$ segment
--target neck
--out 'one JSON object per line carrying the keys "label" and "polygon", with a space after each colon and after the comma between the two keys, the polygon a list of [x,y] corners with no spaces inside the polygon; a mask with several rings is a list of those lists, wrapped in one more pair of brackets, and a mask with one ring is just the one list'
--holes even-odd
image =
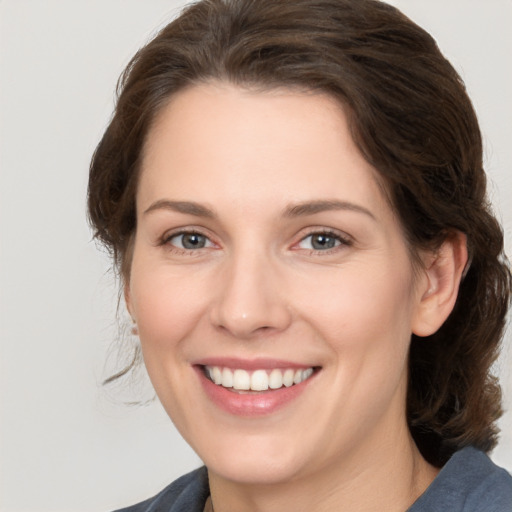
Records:
{"label": "neck", "polygon": [[326,512],[341,512],[357,510],[361,512],[375,512],[385,510],[391,512],[403,512],[422,494],[435,477],[438,471],[423,459],[404,424],[402,433],[395,431],[383,441],[382,431],[376,435],[376,442],[365,444],[365,448],[348,453],[313,474],[305,474],[289,481],[270,484],[243,484],[225,479],[209,470],[211,496],[215,512],[224,512],[235,510],[242,512],[276,512],[284,510]]}

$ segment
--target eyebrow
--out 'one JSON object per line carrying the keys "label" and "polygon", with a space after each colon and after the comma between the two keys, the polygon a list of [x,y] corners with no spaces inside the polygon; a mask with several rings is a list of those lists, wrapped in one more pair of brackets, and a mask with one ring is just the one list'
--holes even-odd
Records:
{"label": "eyebrow", "polygon": [[217,217],[216,216],[213,211],[199,203],[187,201],[174,201],[162,199],[151,204],[143,213],[146,214],[156,210],[168,210],[176,212],[200,217],[211,218]]}
{"label": "eyebrow", "polygon": [[[359,205],[347,201],[331,200],[316,200],[290,205],[284,209],[283,217],[291,218],[312,215],[326,211],[339,210],[345,210],[352,211],[364,214],[376,221],[376,218],[371,211]],[[216,214],[210,209],[198,203],[189,201],[176,201],[161,199],[151,204],[143,213],[146,214],[156,210],[168,210],[199,217],[210,218],[215,218]]]}
{"label": "eyebrow", "polygon": [[284,212],[284,217],[296,217],[312,215],[326,211],[339,210],[345,210],[352,211],[364,214],[375,220],[377,219],[371,211],[364,207],[347,201],[331,200],[316,200],[318,201],[313,201],[301,203],[287,207]]}

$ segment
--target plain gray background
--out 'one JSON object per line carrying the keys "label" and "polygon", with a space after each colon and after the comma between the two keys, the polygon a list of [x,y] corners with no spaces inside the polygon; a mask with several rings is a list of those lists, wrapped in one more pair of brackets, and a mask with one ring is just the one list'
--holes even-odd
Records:
{"label": "plain gray background", "polygon": [[[105,365],[112,340],[117,336],[116,313],[117,290],[107,257],[96,249],[85,220],[85,200],[89,158],[110,116],[116,79],[133,53],[178,12],[184,1],[155,0],[0,0],[0,358],[1,399],[0,437],[0,511],[5,512],[61,512],[110,510],[151,496],[180,474],[199,465],[200,461],[182,441],[158,403],[134,409],[119,402],[149,395],[135,388],[119,391],[101,388],[100,381],[109,373]],[[404,12],[434,35],[442,49],[463,76],[478,113],[484,135],[492,201],[505,226],[509,256],[512,248],[512,99],[512,0],[393,0]],[[498,365],[506,395],[506,413],[501,422],[503,435],[492,458],[512,472],[512,367],[511,333],[509,328],[505,351]]]}

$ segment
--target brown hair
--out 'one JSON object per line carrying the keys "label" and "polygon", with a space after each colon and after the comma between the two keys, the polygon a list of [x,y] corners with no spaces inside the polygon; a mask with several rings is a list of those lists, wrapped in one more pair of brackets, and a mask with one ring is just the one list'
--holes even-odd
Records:
{"label": "brown hair", "polygon": [[426,459],[439,466],[457,449],[469,443],[488,452],[496,443],[497,430],[494,423],[501,413],[500,387],[489,371],[497,356],[510,300],[511,275],[503,250],[503,235],[486,199],[486,180],[482,165],[482,143],[477,119],[460,77],[440,52],[432,37],[393,7],[376,0],[203,0],[189,7],[136,54],[119,80],[116,111],[91,161],[88,198],[89,216],[97,238],[110,249],[123,278],[129,278],[130,246],[136,227],[135,198],[140,160],[144,143],[156,115],[175,92],[189,85],[216,80],[265,89],[287,86],[325,92],[339,100],[345,106],[354,138],[364,157],[376,168],[383,179],[392,204],[398,214],[413,252],[419,248],[436,248],[454,229],[466,234],[472,263],[461,285],[455,309],[440,330],[426,339],[412,336],[410,355],[410,374],[407,406],[410,429]]}

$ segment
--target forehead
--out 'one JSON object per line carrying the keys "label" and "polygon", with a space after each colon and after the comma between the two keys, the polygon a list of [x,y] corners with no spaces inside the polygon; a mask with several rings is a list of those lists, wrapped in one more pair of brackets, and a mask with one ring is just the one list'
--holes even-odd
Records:
{"label": "forehead", "polygon": [[138,202],[141,207],[163,195],[170,195],[178,199],[187,199],[192,194],[197,201],[210,201],[216,198],[243,201],[258,208],[259,203],[314,200],[335,195],[337,199],[362,201],[368,204],[382,201],[382,191],[377,182],[377,172],[362,156],[352,139],[349,126],[342,107],[336,100],[325,94],[283,89],[262,92],[223,83],[195,85],[174,95],[158,115],[147,137],[141,171]]}

